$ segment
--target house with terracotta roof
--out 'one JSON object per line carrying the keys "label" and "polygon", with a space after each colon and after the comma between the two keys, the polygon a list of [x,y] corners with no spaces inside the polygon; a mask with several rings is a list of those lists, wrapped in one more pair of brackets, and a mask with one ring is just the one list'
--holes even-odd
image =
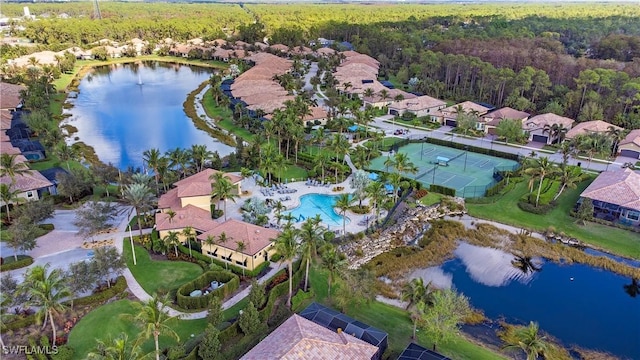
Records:
{"label": "house with terracotta roof", "polygon": [[0,110],[6,110],[13,111],[21,105],[22,101],[20,91],[26,89],[23,85],[18,85],[2,82],[0,82]]}
{"label": "house with terracotta roof", "polygon": [[592,200],[596,216],[601,217],[607,220],[618,222],[625,225],[636,226],[640,225],[640,173],[634,171],[628,168],[622,170],[608,171],[602,172],[581,194],[578,203],[580,203],[586,198]]}
{"label": "house with terracotta roof", "polygon": [[[4,176],[0,177],[0,184],[5,184],[9,186],[11,191],[18,191],[17,197],[18,197],[27,201],[35,201],[41,199],[45,193],[55,193],[55,188],[53,183],[48,180],[38,171],[33,170],[15,177],[15,182],[8,176]],[[19,154],[16,160],[26,162],[26,158]],[[4,202],[0,201],[0,206],[4,206]]]}
{"label": "house with terracotta roof", "polygon": [[[234,219],[230,219],[197,236],[197,238],[202,244],[202,253],[213,258],[244,268],[250,271],[255,269],[269,259],[275,252],[275,240],[280,232],[274,229],[266,228]],[[214,239],[214,244],[207,244],[207,239]]]}
{"label": "house with terracotta roof", "polygon": [[481,117],[479,123],[484,123],[484,127],[485,133],[495,135],[498,124],[504,120],[514,120],[522,122],[526,121],[531,114],[508,107],[504,107],[499,109],[492,111]]}
{"label": "house with terracotta roof", "polygon": [[241,358],[241,360],[253,360],[274,359],[306,360],[365,359],[374,359],[378,348],[341,331],[335,332],[295,314],[294,314]]}
{"label": "house with terracotta roof", "polygon": [[620,156],[628,157],[636,159],[640,159],[640,129],[633,130],[619,143],[618,150]]}
{"label": "house with terracotta roof", "polygon": [[446,107],[446,102],[426,95],[407,99],[399,101],[394,101],[388,105],[388,114],[396,116],[399,116],[407,112],[412,113],[418,117],[422,117],[429,116]]}
{"label": "house with terracotta roof", "polygon": [[[481,105],[470,101],[466,101],[461,103],[446,107],[442,109],[432,117],[432,120],[439,122],[444,125],[453,127],[457,126],[456,120],[458,115],[458,111],[462,111],[466,113],[470,113],[474,114],[479,117],[480,117],[488,113],[491,109],[487,107]],[[484,130],[484,123],[480,122],[477,124],[482,125],[475,127],[479,130]]]}
{"label": "house with terracotta roof", "polygon": [[[523,130],[529,134],[529,141],[537,142],[547,144],[551,144],[560,141],[563,136],[571,129],[575,121],[575,120],[552,113],[547,113],[543,114],[537,115],[523,121],[522,126]],[[554,126],[565,134],[555,134],[553,130]]]}
{"label": "house with terracotta roof", "polygon": [[565,138],[569,140],[583,134],[594,133],[606,133],[610,131],[610,129],[620,130],[624,129],[617,126],[601,120],[595,120],[593,121],[588,121],[579,123],[574,125],[573,128],[568,131]]}
{"label": "house with terracotta roof", "polygon": [[[194,228],[198,234],[209,230],[214,227],[217,223],[212,220],[211,211],[211,201],[213,186],[210,177],[219,171],[212,169],[205,169],[205,170],[174,183],[174,187],[166,193],[160,196],[158,203],[158,208],[161,212],[156,213],[156,230],[158,230],[161,238],[167,235],[170,231],[181,232],[185,227],[190,226]],[[227,172],[225,175],[236,187],[236,193],[241,194],[241,177]]]}

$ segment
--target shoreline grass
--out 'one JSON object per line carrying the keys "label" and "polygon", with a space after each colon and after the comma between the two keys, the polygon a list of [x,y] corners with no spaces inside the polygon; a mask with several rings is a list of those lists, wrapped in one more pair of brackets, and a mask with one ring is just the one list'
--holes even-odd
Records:
{"label": "shoreline grass", "polygon": [[591,181],[584,181],[574,189],[567,189],[563,195],[558,198],[556,207],[544,215],[535,214],[523,211],[517,205],[520,198],[528,191],[526,182],[518,183],[515,188],[494,202],[486,204],[466,203],[469,215],[527,229],[538,232],[545,232],[548,228],[552,227],[568,236],[573,237],[588,244],[614,254],[635,259],[640,259],[640,236],[636,233],[622,229],[594,223],[588,223],[584,225],[578,225],[575,218],[571,217],[569,213],[585,188],[589,185]]}

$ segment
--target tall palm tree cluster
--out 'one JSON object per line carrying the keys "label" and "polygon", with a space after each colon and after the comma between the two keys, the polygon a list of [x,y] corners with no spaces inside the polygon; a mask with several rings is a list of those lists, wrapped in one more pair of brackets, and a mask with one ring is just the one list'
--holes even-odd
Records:
{"label": "tall palm tree cluster", "polygon": [[211,151],[204,145],[192,145],[191,149],[185,149],[177,148],[170,150],[163,154],[156,148],[149,149],[143,152],[143,160],[146,167],[153,172],[155,183],[155,192],[158,196],[160,185],[165,192],[171,183],[203,170],[208,166],[219,169],[221,162],[219,154]]}
{"label": "tall palm tree cluster", "polygon": [[571,166],[567,164],[571,149],[568,145],[562,145],[561,152],[563,155],[563,162],[559,165],[552,163],[548,157],[541,157],[537,159],[529,159],[525,164],[524,173],[530,176],[529,184],[529,188],[532,192],[536,186],[535,207],[539,205],[540,196],[545,185],[544,179],[550,179],[554,181],[560,181],[560,188],[556,194],[554,194],[553,200],[557,199],[566,188],[575,188],[578,182],[583,181],[583,175],[579,168]]}

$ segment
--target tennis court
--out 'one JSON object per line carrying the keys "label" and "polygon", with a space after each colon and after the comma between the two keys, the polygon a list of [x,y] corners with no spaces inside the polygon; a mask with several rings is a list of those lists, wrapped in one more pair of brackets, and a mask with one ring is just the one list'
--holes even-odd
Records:
{"label": "tennis court", "polygon": [[[456,189],[456,196],[469,197],[475,197],[484,196],[484,191],[495,183],[494,172],[498,171],[515,170],[520,165],[515,161],[437,145],[429,143],[411,143],[398,149],[398,152],[407,154],[411,162],[418,167],[418,172],[414,174],[402,174],[406,177],[416,179],[426,187],[432,184],[440,185]],[[389,158],[385,156],[374,159],[369,167],[374,170],[393,172],[393,167],[388,167],[383,164]]]}

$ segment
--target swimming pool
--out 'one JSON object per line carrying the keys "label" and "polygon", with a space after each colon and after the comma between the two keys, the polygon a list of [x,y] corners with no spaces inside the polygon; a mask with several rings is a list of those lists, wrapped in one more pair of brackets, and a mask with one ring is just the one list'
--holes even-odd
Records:
{"label": "swimming pool", "polygon": [[[295,222],[307,220],[305,219],[319,215],[325,225],[332,227],[341,227],[343,224],[343,217],[335,212],[334,207],[338,196],[334,195],[316,194],[308,194],[300,197],[300,205],[284,214],[291,214],[294,218]],[[346,218],[346,223],[350,222],[348,218]]]}

